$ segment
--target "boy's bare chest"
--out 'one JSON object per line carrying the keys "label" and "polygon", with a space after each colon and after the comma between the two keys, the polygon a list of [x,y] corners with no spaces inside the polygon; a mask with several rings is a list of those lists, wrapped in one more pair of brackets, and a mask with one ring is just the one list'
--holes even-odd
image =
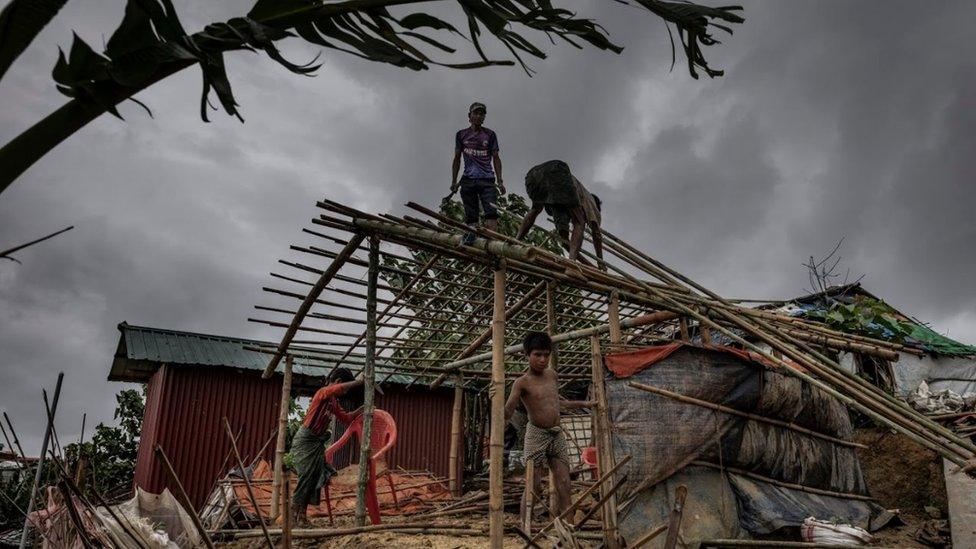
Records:
{"label": "boy's bare chest", "polygon": [[536,402],[545,401],[554,401],[558,400],[558,394],[557,385],[554,379],[543,378],[536,380],[528,380],[523,386],[523,391],[528,399]]}

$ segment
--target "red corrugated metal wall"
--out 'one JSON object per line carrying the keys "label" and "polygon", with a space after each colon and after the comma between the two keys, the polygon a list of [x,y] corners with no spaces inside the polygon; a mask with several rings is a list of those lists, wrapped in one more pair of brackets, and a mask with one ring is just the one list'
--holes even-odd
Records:
{"label": "red corrugated metal wall", "polygon": [[[261,379],[261,372],[218,368],[177,367],[164,365],[153,376],[149,383],[146,407],[135,474],[135,485],[156,494],[169,485],[166,474],[153,452],[157,443],[165,451],[194,506],[199,508],[204,502],[218,476],[224,472],[219,470],[230,450],[230,443],[223,426],[223,418],[227,417],[235,434],[244,427],[238,445],[242,457],[247,464],[268,440],[276,426],[281,387],[281,376],[266,380]],[[264,457],[269,459],[273,456],[274,442],[265,449]]]}
{"label": "red corrugated metal wall", "polygon": [[[390,451],[388,463],[391,468],[400,467],[410,470],[428,470],[442,477],[449,477],[450,436],[454,390],[445,388],[432,391],[416,386],[407,391],[404,387],[386,385],[384,395],[376,394],[375,406],[390,413],[397,423],[398,441]],[[336,457],[335,465],[339,468],[358,461],[358,451],[348,444]],[[342,434],[344,426],[340,426],[335,438]]]}

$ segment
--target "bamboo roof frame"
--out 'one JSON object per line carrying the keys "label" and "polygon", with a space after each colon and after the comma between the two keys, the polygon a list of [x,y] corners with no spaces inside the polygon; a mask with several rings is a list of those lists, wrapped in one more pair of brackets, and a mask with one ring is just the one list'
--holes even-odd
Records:
{"label": "bamboo roof frame", "polygon": [[[365,331],[348,327],[367,324],[360,303],[366,288],[365,236],[379,238],[381,280],[377,302],[383,305],[377,316],[376,359],[399,373],[412,375],[420,383],[436,386],[450,376],[469,387],[483,388],[491,372],[491,338],[484,335],[491,325],[493,272],[501,259],[506,264],[504,352],[507,381],[524,372],[520,341],[525,331],[545,328],[548,294],[559,317],[552,339],[558,343],[559,374],[566,382],[590,377],[590,336],[606,337],[610,331],[607,303],[612,292],[619,296],[619,327],[624,345],[646,345],[666,338],[660,326],[683,319],[697,324],[700,330],[714,331],[759,355],[769,365],[810,382],[845,403],[962,465],[972,460],[976,447],[861,379],[845,373],[827,353],[827,349],[856,351],[897,361],[899,352],[917,352],[896,343],[838,332],[819,324],[745,306],[726,300],[604,230],[607,270],[574,262],[549,251],[482,228],[473,229],[482,237],[472,246],[460,245],[465,225],[417,204],[407,204],[424,217],[371,214],[325,199],[316,205],[327,212],[312,220],[317,227],[303,232],[320,239],[316,246],[292,246],[291,251],[311,258],[315,265],[327,260],[325,269],[295,261],[280,260],[290,274],[271,273],[278,281],[291,283],[291,289],[264,288],[270,296],[301,303],[297,310],[259,305],[261,312],[285,315],[284,319],[248,319],[286,329],[279,346],[263,350],[272,356],[264,375],[269,376],[285,355],[316,355],[316,348],[346,347],[336,364],[348,358],[363,358]],[[548,285],[556,291],[539,292],[540,285]],[[305,339],[308,334],[327,339]],[[501,208],[501,215],[515,215]]]}

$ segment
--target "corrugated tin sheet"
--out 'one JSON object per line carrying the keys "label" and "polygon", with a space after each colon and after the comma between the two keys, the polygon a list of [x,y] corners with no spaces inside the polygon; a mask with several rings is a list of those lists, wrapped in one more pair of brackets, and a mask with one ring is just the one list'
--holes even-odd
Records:
{"label": "corrugated tin sheet", "polygon": [[[271,355],[245,349],[245,347],[277,347],[277,343],[255,340],[130,325],[124,322],[118,325],[121,334],[119,350],[109,376],[109,380],[142,381],[151,374],[147,372],[146,364],[175,364],[201,366],[220,366],[250,370],[263,371],[268,364]],[[293,364],[293,371],[296,375],[323,378],[336,364],[336,360],[296,358]],[[407,374],[395,373],[380,363],[376,368],[378,379],[387,379],[387,383],[410,384],[417,379]],[[342,363],[354,369],[361,368],[362,359],[346,358]],[[317,354],[331,353],[326,350],[314,349]],[[343,352],[331,352],[338,358],[342,356]],[[448,380],[444,385],[453,387],[453,381]]]}
{"label": "corrugated tin sheet", "polygon": [[[201,506],[217,478],[225,472],[221,467],[230,451],[230,442],[223,425],[223,418],[227,417],[235,434],[242,429],[238,447],[246,465],[269,439],[276,427],[281,388],[280,377],[264,381],[259,374],[224,368],[199,369],[181,366],[163,365],[153,376],[150,382],[135,475],[135,485],[157,494],[166,486],[172,490],[162,465],[157,461],[154,451],[157,444],[164,449],[195,508]],[[267,446],[263,456],[268,459],[273,458],[274,442]]]}
{"label": "corrugated tin sheet", "polygon": [[[432,391],[414,386],[411,390],[396,386],[385,388],[385,395],[376,395],[375,406],[390,413],[397,423],[398,441],[390,451],[388,463],[391,468],[401,467],[410,470],[426,470],[443,477],[449,477],[450,434],[454,391],[443,389]],[[348,443],[343,451],[336,455],[335,464],[339,468],[358,461],[358,445]],[[346,426],[339,425],[334,440],[340,436]]]}

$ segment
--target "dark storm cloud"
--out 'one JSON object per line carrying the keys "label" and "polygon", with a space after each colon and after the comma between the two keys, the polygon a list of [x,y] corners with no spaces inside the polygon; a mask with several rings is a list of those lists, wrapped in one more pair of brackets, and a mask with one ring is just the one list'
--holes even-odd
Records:
{"label": "dark storm cloud", "polygon": [[[279,257],[294,257],[287,245],[306,241],[299,232],[317,212],[313,202],[324,196],[372,211],[400,210],[408,199],[433,204],[446,193],[454,132],[466,124],[466,107],[474,99],[488,103],[487,125],[499,133],[508,188],[522,193],[524,170],[539,161],[562,157],[605,202],[606,227],[718,291],[740,297],[788,297],[807,285],[801,262],[845,237],[845,263],[879,294],[961,340],[976,341],[975,297],[971,289],[974,188],[968,161],[974,146],[974,60],[966,55],[968,24],[976,13],[972,3],[812,2],[749,2],[744,26],[705,53],[711,64],[728,72],[721,79],[693,81],[680,60],[672,73],[667,33],[659,19],[609,1],[564,4],[602,22],[616,42],[627,47],[621,55],[554,45],[536,36],[550,58],[529,61],[538,74],[530,79],[516,68],[413,73],[326,51],[320,76],[305,79],[288,73],[262,55],[239,53],[227,56],[228,71],[246,124],[215,112],[209,125],[198,120],[200,76],[194,67],[138,95],[155,111],[152,119],[131,103],[122,108],[126,123],[104,116],[61,145],[0,196],[0,242],[21,242],[73,223],[77,229],[19,255],[25,265],[0,264],[0,406],[10,412],[29,447],[39,447],[43,413],[38,400],[40,386],[52,387],[58,370],[67,372],[62,437],[76,436],[81,411],[93,421],[110,420],[118,385],[105,382],[121,322],[231,335],[276,338],[280,332],[247,323]],[[72,28],[97,48],[118,24],[124,4],[69,4],[0,83],[0,138],[7,140],[62,103],[49,77],[59,44],[69,47]],[[241,13],[238,2],[178,5],[188,30]],[[282,43],[287,58],[303,62],[319,51],[295,40]],[[456,8],[437,8],[446,17],[457,17]]]}

